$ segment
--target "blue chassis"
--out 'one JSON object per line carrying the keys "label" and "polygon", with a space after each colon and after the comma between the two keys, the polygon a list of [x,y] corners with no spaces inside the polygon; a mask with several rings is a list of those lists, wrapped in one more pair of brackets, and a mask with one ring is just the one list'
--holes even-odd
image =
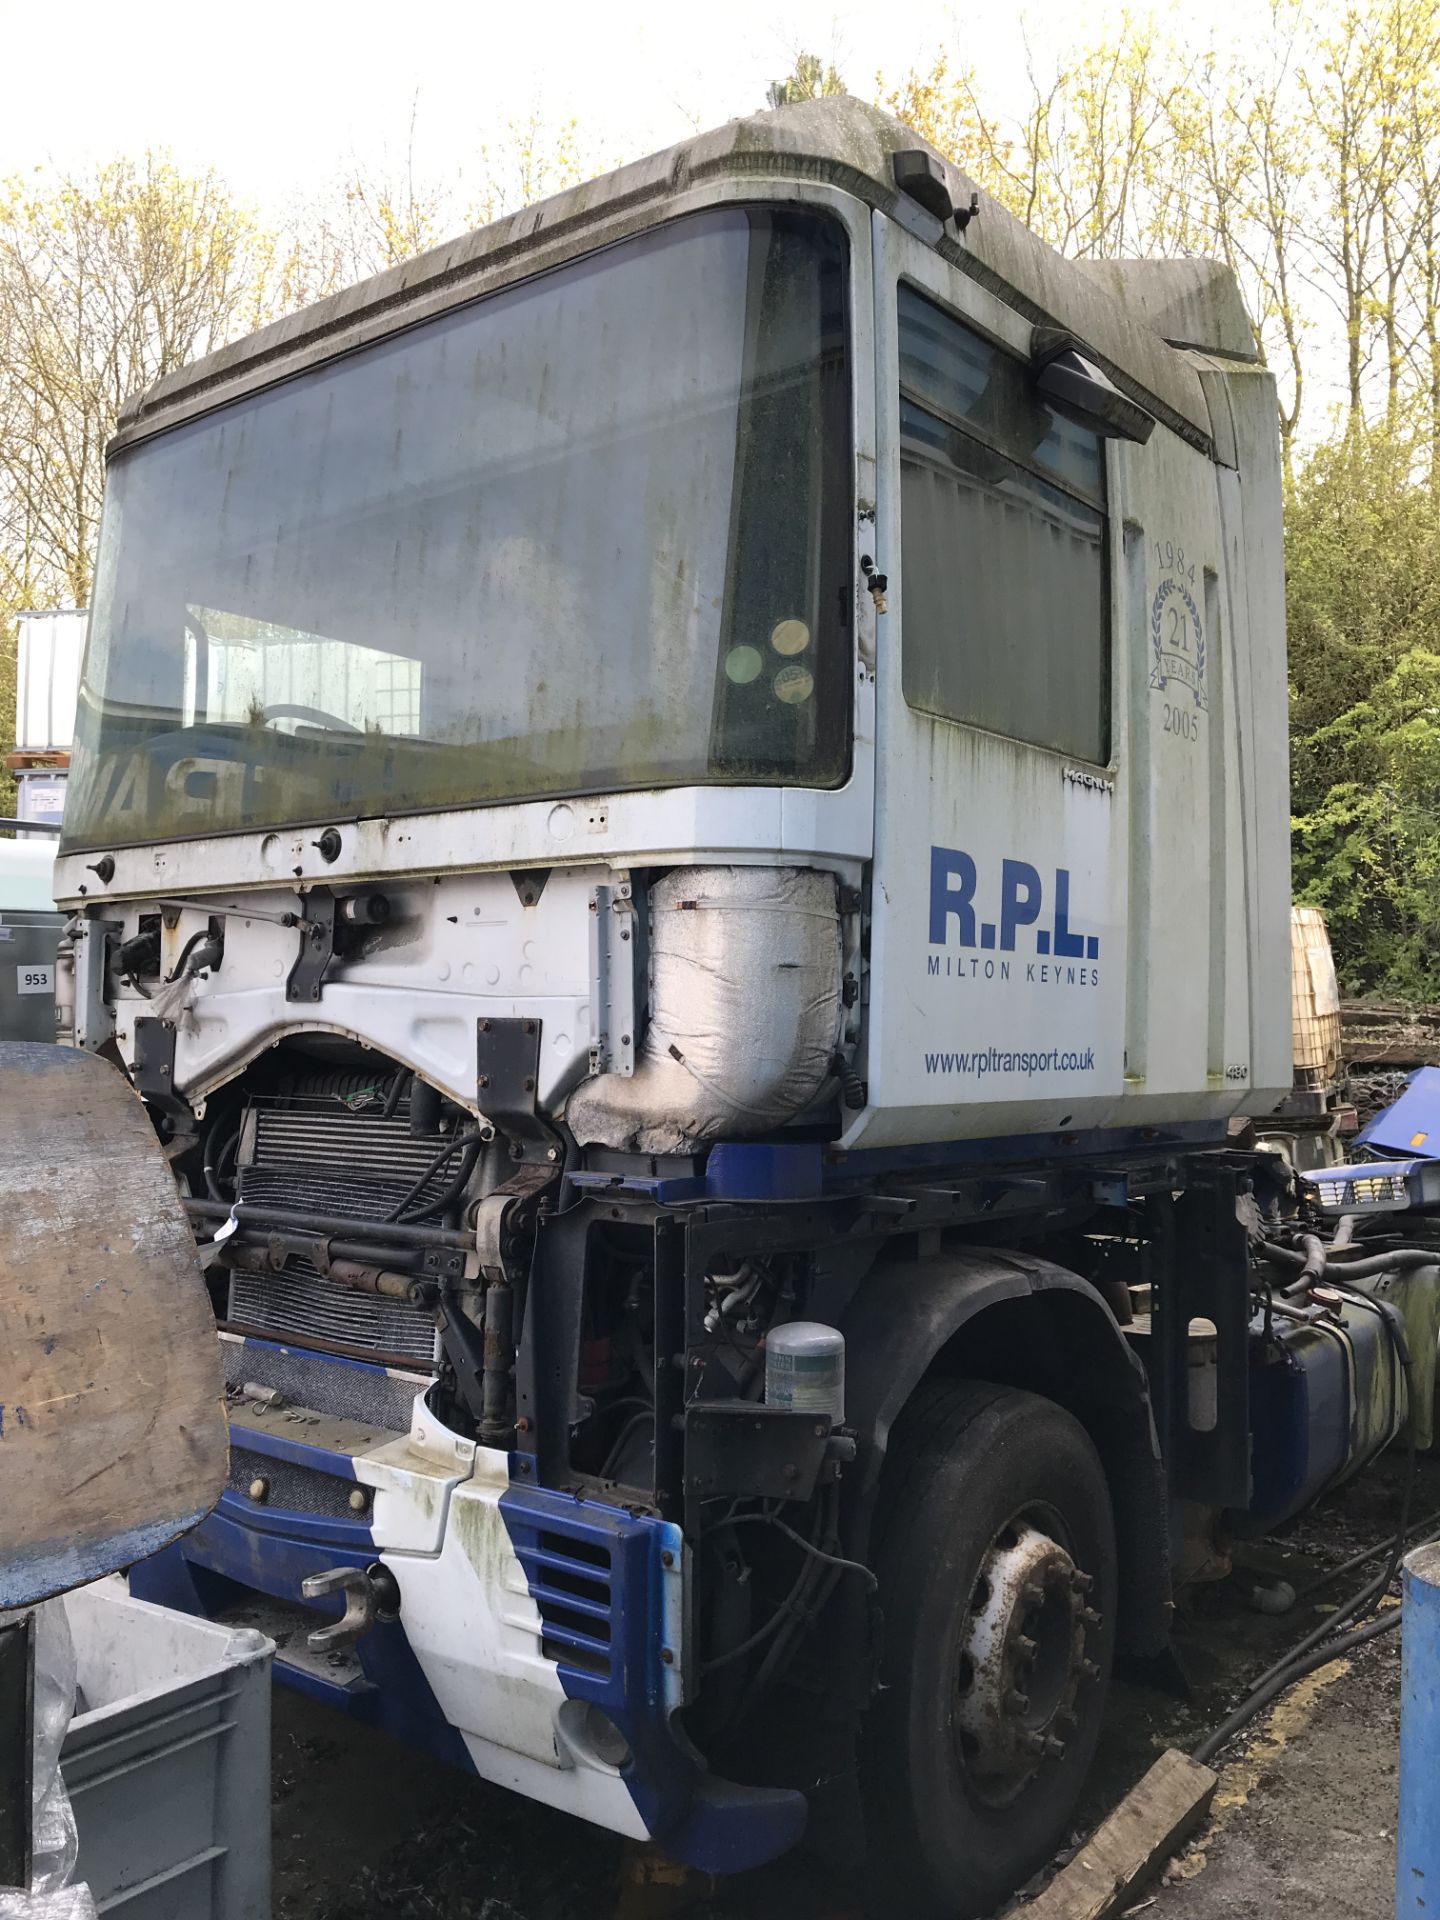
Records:
{"label": "blue chassis", "polygon": [[[650,1834],[674,1857],[710,1872],[737,1871],[772,1859],[792,1846],[804,1830],[807,1802],[799,1791],[745,1787],[713,1778],[669,1721],[661,1670],[660,1554],[675,1550],[676,1530],[654,1517],[514,1483],[499,1503],[542,1617],[551,1601],[574,1617],[574,1594],[549,1588],[546,1575],[565,1567],[539,1538],[568,1537],[580,1550],[576,1567],[592,1578],[597,1548],[610,1556],[608,1617],[594,1637],[547,1621],[546,1635],[565,1694],[603,1709],[623,1734],[632,1754],[621,1775]],[[716,1143],[699,1172],[643,1174],[577,1170],[568,1177],[577,1189],[672,1205],[704,1199],[759,1203],[837,1195],[893,1173],[1045,1160],[1062,1163],[1129,1149],[1216,1144],[1214,1124],[1202,1121],[1166,1127],[1039,1135],[848,1153],[817,1143]],[[187,1538],[132,1569],[131,1588],[139,1597],[211,1617],[256,1592],[339,1616],[339,1601],[304,1602],[299,1588],[305,1576],[339,1566],[367,1567],[377,1552],[368,1524],[257,1506],[232,1490]],[[463,1740],[445,1718],[409,1645],[401,1622],[378,1623],[356,1646],[363,1679],[343,1685],[277,1658],[280,1680],[461,1768],[474,1770]],[[235,1424],[236,1442],[256,1452],[356,1484],[350,1457]],[[1116,1199],[1123,1197],[1124,1173],[1115,1180]]]}

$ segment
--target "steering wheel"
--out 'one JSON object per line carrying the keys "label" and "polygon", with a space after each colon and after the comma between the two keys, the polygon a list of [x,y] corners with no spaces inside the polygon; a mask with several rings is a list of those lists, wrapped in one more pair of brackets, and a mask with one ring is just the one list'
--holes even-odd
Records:
{"label": "steering wheel", "polygon": [[287,703],[273,703],[262,708],[262,719],[267,722],[274,719],[289,718],[311,722],[335,730],[358,735],[364,730],[339,716],[322,709],[301,704]]}

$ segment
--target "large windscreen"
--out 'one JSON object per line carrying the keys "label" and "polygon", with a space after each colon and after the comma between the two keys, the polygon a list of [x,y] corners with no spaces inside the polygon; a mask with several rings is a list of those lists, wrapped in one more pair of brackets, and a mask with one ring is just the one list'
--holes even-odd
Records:
{"label": "large windscreen", "polygon": [[109,477],[64,842],[79,848],[525,799],[703,782],[838,785],[848,771],[851,517],[844,232],[830,219],[790,210],[730,209],[693,216],[418,326],[143,443],[115,459]]}

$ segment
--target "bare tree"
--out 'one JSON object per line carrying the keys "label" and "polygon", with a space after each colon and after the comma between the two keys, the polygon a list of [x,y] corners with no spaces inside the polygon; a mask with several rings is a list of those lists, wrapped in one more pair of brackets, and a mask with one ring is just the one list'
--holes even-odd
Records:
{"label": "bare tree", "polygon": [[265,313],[269,253],[254,222],[213,174],[189,179],[163,156],[147,155],[142,162],[114,161],[86,177],[42,177],[36,185],[11,183],[0,203],[0,347],[5,371],[0,401],[0,600],[88,600],[103,481],[103,451],[125,398],[244,329]]}

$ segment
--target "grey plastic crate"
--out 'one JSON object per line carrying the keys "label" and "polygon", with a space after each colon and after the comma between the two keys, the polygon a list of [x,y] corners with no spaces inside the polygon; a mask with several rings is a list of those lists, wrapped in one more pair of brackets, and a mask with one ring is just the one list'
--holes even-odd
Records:
{"label": "grey plastic crate", "polygon": [[0,1041],[55,1041],[55,978],[58,946],[64,924],[63,914],[0,909]]}
{"label": "grey plastic crate", "polygon": [[100,1912],[134,1920],[269,1920],[271,1909],[270,1804],[270,1682],[274,1643],[255,1630],[217,1625],[132,1598],[118,1578],[77,1590],[65,1600],[76,1651],[80,1705],[62,1746],[62,1773],[74,1806],[79,1838],[78,1880],[88,1881]]}

